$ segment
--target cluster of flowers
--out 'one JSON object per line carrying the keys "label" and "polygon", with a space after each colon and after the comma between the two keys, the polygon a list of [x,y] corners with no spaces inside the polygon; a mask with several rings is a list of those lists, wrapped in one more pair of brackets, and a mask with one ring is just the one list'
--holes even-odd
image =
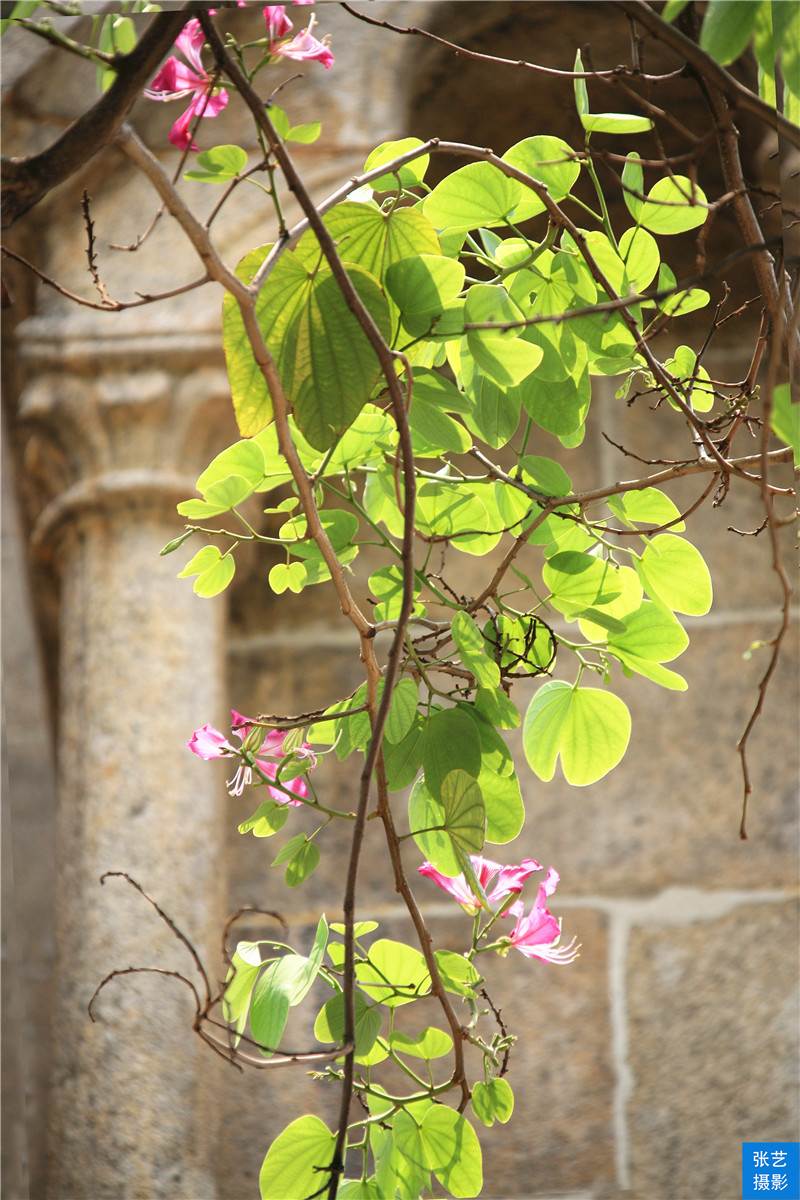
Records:
{"label": "cluster of flowers", "polygon": [[[547,909],[547,899],[554,894],[560,878],[555,868],[550,867],[544,880],[540,883],[536,899],[527,917],[520,894],[528,877],[544,868],[533,859],[525,859],[517,866],[504,866],[479,856],[470,856],[472,871],[484,894],[494,919],[510,916],[517,918],[514,929],[493,946],[502,953],[512,946],[524,955],[557,964],[568,964],[577,957],[579,948],[574,939],[566,946],[559,946],[562,925]],[[218,730],[208,724],[195,731],[186,745],[196,756],[206,760],[222,757],[235,757],[241,763],[227,786],[231,795],[239,796],[254,781],[276,780],[280,763],[290,758],[304,767],[304,773],[317,766],[317,757],[308,742],[297,743],[289,734],[276,730],[269,733],[235,710],[231,710],[233,736],[239,739],[241,746],[235,746]],[[464,910],[474,916],[486,907],[471,888],[463,873],[453,878],[442,875],[430,862],[424,862],[418,871],[455,898]],[[281,783],[281,788],[268,786],[269,793],[276,802],[299,806],[310,797],[308,785],[300,775]]]}
{"label": "cluster of flowers", "polygon": [[[512,897],[518,897],[527,878],[533,873],[544,868],[533,859],[525,859],[519,866],[504,866],[478,856],[470,856],[470,863],[489,904],[499,906],[496,915],[517,917],[516,926],[508,936],[508,942],[527,957],[536,957],[552,963],[565,964],[572,962],[579,954],[574,938],[567,946],[558,946],[561,935],[560,921],[551,914],[545,902],[555,891],[560,878],[555,868],[550,867],[544,880],[539,886],[538,894],[529,914],[525,917],[523,901],[519,898],[509,903]],[[456,899],[466,912],[475,915],[484,907],[470,888],[463,873],[454,878],[445,877],[428,861],[418,869],[421,874],[431,879]],[[493,889],[487,890],[496,876]]]}
{"label": "cluster of flowers", "polygon": [[[203,66],[201,55],[204,42],[204,35],[197,18],[187,22],[175,42],[175,47],[185,58],[186,62],[173,55],[167,59],[144,95],[155,101],[169,101],[191,97],[188,108],[174,124],[169,134],[169,141],[182,150],[199,148],[191,141],[190,126],[197,117],[216,117],[227,106],[228,96],[226,89],[214,85],[214,81]],[[293,25],[283,5],[266,5],[263,12],[266,23],[270,56],[301,61],[318,61],[327,69],[335,62],[329,46],[312,35],[315,19],[312,15],[307,28],[293,38],[286,39]],[[314,0],[294,0],[294,4],[308,4]],[[239,0],[239,7],[244,6],[244,0]]]}
{"label": "cluster of flowers", "polygon": [[[221,757],[233,756],[241,760],[244,752],[252,762],[241,762],[234,776],[227,784],[230,795],[240,796],[244,787],[253,783],[253,771],[265,779],[276,780],[279,763],[289,755],[295,760],[304,762],[306,771],[317,766],[317,758],[308,743],[287,747],[287,733],[276,730],[265,734],[263,727],[254,724],[235,710],[231,710],[233,736],[237,736],[243,745],[236,747],[218,730],[208,724],[195,731],[186,746],[197,756],[205,760]],[[283,789],[267,787],[275,802],[299,806],[309,797],[308,785],[301,776],[282,782]],[[286,792],[291,792],[297,799],[290,797]]]}

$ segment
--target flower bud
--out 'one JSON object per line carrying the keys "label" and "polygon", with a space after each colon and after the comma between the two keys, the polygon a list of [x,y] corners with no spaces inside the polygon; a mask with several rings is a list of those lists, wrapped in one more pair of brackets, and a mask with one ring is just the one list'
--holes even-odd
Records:
{"label": "flower bud", "polygon": [[299,749],[303,746],[305,729],[300,728],[296,728],[287,732],[284,738],[283,747],[283,754],[288,755],[294,751]]}
{"label": "flower bud", "polygon": [[253,726],[248,732],[243,741],[243,750],[250,753],[255,754],[261,749],[265,739],[266,730],[262,727],[258,726]]}

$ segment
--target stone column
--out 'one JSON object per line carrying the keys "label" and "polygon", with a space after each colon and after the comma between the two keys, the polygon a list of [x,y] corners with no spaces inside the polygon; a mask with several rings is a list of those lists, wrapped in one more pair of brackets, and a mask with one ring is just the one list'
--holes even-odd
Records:
{"label": "stone column", "polygon": [[180,972],[202,989],[190,956],[149,905],[121,878],[98,882],[105,871],[127,871],[170,914],[207,964],[213,987],[220,973],[219,936],[224,898],[220,844],[224,787],[215,767],[192,758],[183,745],[198,724],[224,721],[224,602],[200,600],[177,574],[188,554],[159,557],[159,549],[183,528],[174,504],[192,495],[196,475],[219,448],[234,438],[225,373],[219,368],[219,336],[158,330],[126,321],[98,328],[56,318],[35,318],[21,328],[22,350],[33,378],[21,398],[21,417],[33,430],[27,449],[27,470],[61,486],[39,513],[32,535],[35,555],[53,558],[60,578],[60,618],[56,914],[57,964],[53,985],[54,1061],[49,1148],[49,1195],[60,1200],[214,1198],[213,1151],[218,1061],[192,1032],[193,997],[182,981],[146,973],[115,978],[98,998],[96,1025],[90,1022],[86,1006],[98,982],[116,967],[153,966]]}

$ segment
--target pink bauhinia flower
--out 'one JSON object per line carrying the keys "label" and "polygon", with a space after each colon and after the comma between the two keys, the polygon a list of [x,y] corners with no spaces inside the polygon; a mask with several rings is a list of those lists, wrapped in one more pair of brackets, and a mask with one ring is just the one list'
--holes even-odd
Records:
{"label": "pink bauhinia flower", "polygon": [[269,5],[264,8],[264,15],[267,25],[270,44],[270,53],[297,61],[319,61],[326,70],[334,64],[334,57],[329,45],[313,36],[312,31],[316,20],[312,13],[307,29],[290,40],[281,42],[277,41],[292,29],[292,23],[286,14],[284,5]]}
{"label": "pink bauhinia flower", "polygon": [[213,81],[203,66],[200,54],[204,41],[204,35],[197,19],[193,19],[188,22],[175,41],[175,48],[183,54],[190,66],[173,55],[168,58],[154,79],[150,88],[144,90],[144,95],[155,101],[168,101],[192,96],[189,106],[173,126],[168,136],[171,143],[182,149],[197,150],[197,146],[191,141],[189,127],[197,116],[210,118],[218,115],[228,103],[228,94],[224,89],[213,87]]}
{"label": "pink bauhinia flower", "polygon": [[512,904],[506,914],[517,918],[516,926],[509,936],[510,944],[527,957],[536,957],[555,964],[568,964],[577,957],[579,948],[573,939],[567,946],[557,946],[561,936],[561,923],[546,908],[546,899],[555,892],[559,879],[558,871],[551,867],[544,882],[540,884],[537,898],[528,916],[524,916],[524,905],[521,899]]}
{"label": "pink bauhinia flower", "polygon": [[[289,752],[295,760],[307,760],[307,770],[313,769],[317,763],[317,757],[307,742],[288,751],[284,749],[286,734],[275,729],[264,736],[262,729],[234,710],[231,710],[233,735],[240,739],[242,746],[237,748],[218,730],[208,724],[195,731],[186,744],[188,749],[204,760],[220,757],[234,756],[240,759],[244,751],[251,755],[257,772],[269,779],[276,780],[279,764],[269,759],[284,759]],[[302,778],[298,777],[280,783],[284,789],[303,799],[291,799],[279,788],[267,787],[275,802],[300,806],[309,795],[308,786]],[[227,785],[230,795],[241,795],[245,786],[253,783],[253,765],[243,761]]]}
{"label": "pink bauhinia flower", "polygon": [[[526,879],[534,872],[543,868],[533,859],[526,859],[518,866],[503,866],[490,860],[477,856],[470,856],[470,861],[477,879],[491,904],[504,902],[511,896],[520,893]],[[418,869],[420,873],[429,878],[454,897],[465,911],[475,915],[483,906],[470,888],[464,873],[452,878],[443,875],[435,869],[431,863],[425,862]],[[497,875],[497,881],[491,892],[487,891],[488,884],[493,880]]]}

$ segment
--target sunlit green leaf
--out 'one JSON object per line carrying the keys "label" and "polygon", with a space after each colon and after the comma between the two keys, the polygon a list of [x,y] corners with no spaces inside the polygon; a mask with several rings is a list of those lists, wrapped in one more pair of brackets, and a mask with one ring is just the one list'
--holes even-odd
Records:
{"label": "sunlit green leaf", "polygon": [[713,596],[712,584],[708,568],[699,551],[691,543],[680,537],[662,533],[649,542],[637,567],[644,586],[654,600],[660,601],[670,609],[691,615],[702,615],[709,611]]}
{"label": "sunlit green leaf", "polygon": [[183,173],[186,179],[217,183],[225,183],[236,177],[247,164],[247,153],[237,145],[223,145],[198,153],[196,160],[197,168]]}
{"label": "sunlit green leaf", "polygon": [[757,12],[759,7],[759,0],[709,0],[704,16],[700,36],[700,46],[723,66],[734,61],[744,52],[752,35]]}
{"label": "sunlit green leaf", "polygon": [[480,771],[481,759],[480,744],[475,734],[474,721],[458,707],[436,711],[426,723],[423,757],[426,785],[435,798],[440,799],[442,782],[449,773],[458,768],[476,779]]}
{"label": "sunlit green leaf", "polygon": [[449,1054],[453,1046],[452,1038],[445,1032],[434,1027],[426,1027],[415,1038],[398,1031],[392,1033],[389,1037],[389,1044],[393,1051],[422,1059],[434,1059]]}
{"label": "sunlit green leaf", "polygon": [[472,1107],[476,1116],[484,1125],[491,1127],[496,1119],[505,1124],[513,1113],[514,1099],[512,1090],[505,1078],[492,1078],[486,1083],[479,1081],[473,1085],[472,1094]]}
{"label": "sunlit green leaf", "polygon": [[475,778],[464,770],[456,769],[449,772],[441,782],[441,793],[445,828],[454,845],[466,854],[479,854],[483,847],[485,838],[486,812],[481,790]]}
{"label": "sunlit green leaf", "polygon": [[444,1105],[438,1104],[429,1109],[422,1122],[421,1131],[422,1140],[432,1169],[439,1182],[455,1197],[477,1197],[483,1184],[480,1144],[473,1128],[462,1115]]}
{"label": "sunlit green leaf", "polygon": [[653,127],[653,123],[649,118],[630,114],[604,113],[585,113],[580,116],[582,125],[587,133],[631,134],[645,132]]}
{"label": "sunlit green leaf", "polygon": [[639,218],[641,224],[655,234],[669,235],[681,233],[704,224],[708,214],[707,199],[702,189],[687,177],[676,175],[665,177],[658,181],[648,194]]}
{"label": "sunlit green leaf", "polygon": [[261,1200],[305,1200],[324,1186],[327,1170],[332,1162],[335,1143],[335,1137],[320,1119],[312,1115],[306,1115],[292,1122],[273,1142],[260,1169],[259,1182]]}
{"label": "sunlit green leaf", "polygon": [[[580,164],[570,146],[560,138],[540,135],[524,139],[511,147],[502,157],[504,161],[529,175],[545,186],[551,199],[556,202],[563,200],[570,192],[580,173]],[[513,219],[517,224],[545,210],[545,205],[531,190],[523,185],[520,199],[513,212]]]}
{"label": "sunlit green leaf", "polygon": [[[380,1032],[382,1020],[379,1009],[368,1003],[362,992],[356,989],[354,995],[355,1041],[356,1054],[360,1057],[370,1052]],[[314,1035],[317,1040],[324,1043],[341,1043],[344,1038],[345,1022],[343,993],[338,993],[327,1001],[318,1015],[314,1027]]]}
{"label": "sunlit green leaf", "polygon": [[467,230],[502,225],[518,204],[522,193],[521,185],[503,174],[496,166],[485,162],[474,162],[446,176],[423,202],[423,213],[437,230]]}
{"label": "sunlit green leaf", "polygon": [[416,783],[409,798],[409,826],[415,842],[426,861],[430,862],[440,873],[452,878],[460,874],[462,869],[461,863],[452,841],[444,827],[445,823],[445,813],[443,803],[432,796],[423,778]]}
{"label": "sunlit green leaf", "polygon": [[369,961],[356,964],[356,977],[359,985],[370,998],[389,1007],[397,1007],[413,1001],[417,996],[426,994],[430,986],[430,977],[422,954],[408,945],[389,939],[379,939],[369,949]]}
{"label": "sunlit green leaf", "polygon": [[624,754],[629,741],[631,724],[630,715],[623,701],[611,693],[593,689],[575,688],[563,681],[551,680],[544,684],[535,695],[527,711],[523,729],[523,743],[526,756],[532,769],[544,782],[552,779],[559,754],[566,781],[575,786],[584,786],[595,782],[616,766]]}
{"label": "sunlit green leaf", "polygon": [[[419,184],[423,181],[430,159],[429,154],[423,154],[393,171],[372,181],[370,187],[379,192],[396,190],[398,186],[408,188]],[[420,139],[412,137],[382,143],[371,152],[367,159],[362,173],[366,173],[422,145]]]}

